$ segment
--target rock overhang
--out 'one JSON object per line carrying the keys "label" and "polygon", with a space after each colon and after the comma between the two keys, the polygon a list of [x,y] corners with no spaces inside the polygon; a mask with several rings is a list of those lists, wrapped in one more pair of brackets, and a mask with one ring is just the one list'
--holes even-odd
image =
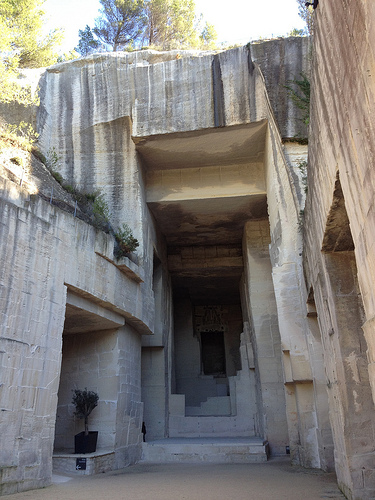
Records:
{"label": "rock overhang", "polygon": [[144,137],[132,137],[145,171],[147,202],[169,245],[216,245],[241,244],[244,223],[249,219],[261,219],[267,217],[266,190],[263,163],[267,125],[266,119],[259,122],[187,132]]}

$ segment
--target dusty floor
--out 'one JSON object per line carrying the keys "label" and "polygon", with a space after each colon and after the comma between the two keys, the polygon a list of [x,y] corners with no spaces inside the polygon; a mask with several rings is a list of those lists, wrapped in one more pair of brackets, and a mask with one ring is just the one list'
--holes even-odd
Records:
{"label": "dusty floor", "polygon": [[19,493],[5,497],[9,500],[99,500],[107,499],[120,500],[285,500],[344,499],[337,487],[334,474],[329,474],[319,471],[307,470],[300,467],[292,467],[284,460],[275,459],[263,464],[200,465],[190,464],[155,465],[139,464],[120,471],[93,476],[83,476],[71,478],[55,476],[56,483],[45,489]]}

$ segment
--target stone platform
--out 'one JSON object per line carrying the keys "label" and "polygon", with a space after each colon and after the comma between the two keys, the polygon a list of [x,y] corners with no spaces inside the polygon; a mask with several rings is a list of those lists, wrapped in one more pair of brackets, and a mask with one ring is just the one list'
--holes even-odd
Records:
{"label": "stone platform", "polygon": [[70,453],[55,451],[52,458],[53,468],[53,473],[61,473],[83,475],[92,475],[113,470],[114,464],[115,454],[113,450],[99,450],[93,453],[81,454]]}
{"label": "stone platform", "polygon": [[143,444],[141,461],[147,463],[168,463],[177,462],[195,463],[199,462],[210,463],[253,463],[266,462],[268,458],[268,442],[258,437],[220,437],[215,438],[173,438],[151,441]]}

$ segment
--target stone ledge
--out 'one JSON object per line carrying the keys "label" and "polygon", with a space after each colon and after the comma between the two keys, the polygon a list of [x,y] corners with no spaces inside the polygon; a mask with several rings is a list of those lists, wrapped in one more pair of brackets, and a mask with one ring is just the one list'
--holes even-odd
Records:
{"label": "stone ledge", "polygon": [[123,257],[116,262],[105,255],[95,250],[95,253],[106,260],[112,264],[116,267],[124,274],[130,279],[138,283],[143,283],[144,281],[141,276],[140,270],[137,264],[133,263],[129,258]]}
{"label": "stone ledge", "polygon": [[222,437],[215,437],[211,438],[169,438],[148,442],[142,444],[142,457],[141,462],[146,463],[175,463],[179,462],[192,463],[253,463],[266,462],[269,454],[268,446],[268,442],[262,438],[254,437],[240,437],[236,438]]}
{"label": "stone ledge", "polygon": [[[53,473],[59,473],[83,475],[92,475],[110,471],[114,469],[115,453],[113,450],[101,450],[93,453],[79,454],[60,452],[54,453],[52,457]],[[77,459],[86,459],[86,470],[77,469]]]}

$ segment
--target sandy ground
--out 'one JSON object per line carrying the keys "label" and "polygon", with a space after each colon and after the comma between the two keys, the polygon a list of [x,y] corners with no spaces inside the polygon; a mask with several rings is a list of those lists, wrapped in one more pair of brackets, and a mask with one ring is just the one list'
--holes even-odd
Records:
{"label": "sandy ground", "polygon": [[291,466],[285,460],[275,459],[263,464],[232,464],[228,465],[194,464],[151,465],[147,464],[139,464],[119,471],[92,476],[69,477],[54,476],[55,483],[48,488],[15,494],[4,497],[9,500],[157,500],[302,500],[329,499],[345,499],[336,486],[335,475]]}

